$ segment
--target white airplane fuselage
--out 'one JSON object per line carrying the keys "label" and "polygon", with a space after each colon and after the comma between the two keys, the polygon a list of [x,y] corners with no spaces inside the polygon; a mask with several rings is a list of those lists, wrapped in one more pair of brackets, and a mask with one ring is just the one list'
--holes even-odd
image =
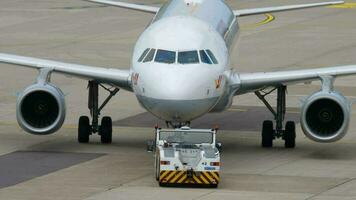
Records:
{"label": "white airplane fuselage", "polygon": [[[229,69],[229,55],[239,28],[233,12],[224,1],[218,0],[203,1],[199,0],[172,0],[163,6],[150,24],[140,36],[134,48],[131,71],[132,85],[135,94],[143,107],[156,116],[166,121],[182,123],[191,121],[209,112],[226,110],[231,104],[232,96],[227,87],[224,72]],[[169,63],[156,61],[163,56],[157,50],[169,51],[172,59]],[[191,59],[188,55],[185,62],[183,55],[187,52],[194,52]],[[151,49],[155,56],[150,61],[148,53]],[[210,63],[204,63],[205,55],[209,57]],[[206,53],[209,49],[213,56]],[[141,57],[146,49],[146,56]],[[193,59],[198,55],[199,61]],[[214,56],[217,62],[212,62]]]}

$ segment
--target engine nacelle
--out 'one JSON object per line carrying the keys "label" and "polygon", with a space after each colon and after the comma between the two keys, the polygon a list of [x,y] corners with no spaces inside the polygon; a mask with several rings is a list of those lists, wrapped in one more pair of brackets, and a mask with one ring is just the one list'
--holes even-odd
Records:
{"label": "engine nacelle", "polygon": [[222,96],[217,103],[210,112],[211,113],[220,112],[224,111],[229,108],[230,108],[233,102],[233,98],[234,94],[233,92],[230,92],[230,90],[226,90]]}
{"label": "engine nacelle", "polygon": [[19,96],[17,100],[17,120],[20,126],[26,131],[32,134],[37,135],[46,135],[51,134],[57,131],[63,125],[65,117],[66,112],[64,96],[63,92],[58,88],[48,83],[43,84],[37,83],[26,88]]}
{"label": "engine nacelle", "polygon": [[344,137],[348,129],[350,118],[350,103],[343,95],[339,93],[334,91],[329,92],[321,91],[314,94],[307,98],[303,106],[301,114],[301,125],[305,135],[312,140],[325,143],[337,141]]}

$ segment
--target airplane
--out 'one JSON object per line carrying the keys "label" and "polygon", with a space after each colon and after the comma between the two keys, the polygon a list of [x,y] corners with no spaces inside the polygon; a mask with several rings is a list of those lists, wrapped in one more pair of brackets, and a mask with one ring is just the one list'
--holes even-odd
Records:
{"label": "airplane", "polygon": [[[317,142],[325,143],[338,141],[346,134],[350,120],[351,102],[333,87],[335,78],[356,74],[356,65],[342,66],[302,70],[252,73],[240,73],[229,64],[231,50],[240,30],[237,18],[246,16],[339,4],[345,3],[339,1],[236,10],[231,9],[224,0],[170,0],[160,7],[109,0],[87,0],[91,2],[151,13],[155,16],[137,40],[133,52],[130,70],[124,70],[87,66],[1,53],[0,62],[39,70],[36,83],[27,87],[17,98],[17,122],[24,130],[34,135],[49,135],[60,129],[66,116],[65,99],[62,91],[50,81],[52,73],[61,73],[88,81],[88,106],[92,120],[87,116],[80,116],[78,130],[78,143],[89,143],[90,135],[99,133],[102,143],[112,143],[112,121],[110,117],[102,117],[100,125],[99,120],[102,110],[112,98],[122,89],[133,92],[139,102],[148,112],[165,121],[173,128],[190,125],[191,121],[208,113],[224,111],[231,107],[234,96],[253,92],[264,103],[274,116],[274,121],[269,120],[263,121],[261,146],[267,148],[272,148],[274,139],[283,139],[286,148],[294,148],[296,135],[295,121],[285,122],[286,106],[286,90],[289,85],[314,81],[321,81],[321,89],[312,94],[304,101],[301,111],[301,127],[307,137]],[[264,98],[274,91],[277,91],[276,109]],[[110,93],[101,105],[98,100],[100,86]]]}

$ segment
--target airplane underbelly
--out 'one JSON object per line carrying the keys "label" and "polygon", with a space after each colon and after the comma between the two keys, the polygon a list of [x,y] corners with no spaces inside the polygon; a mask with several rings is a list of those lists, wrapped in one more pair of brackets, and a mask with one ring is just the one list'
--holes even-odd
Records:
{"label": "airplane underbelly", "polygon": [[168,100],[156,99],[143,96],[137,95],[137,98],[141,105],[151,113],[161,119],[166,121],[179,122],[184,122],[191,121],[209,112],[219,100],[219,97],[215,97],[203,99],[187,100]]}

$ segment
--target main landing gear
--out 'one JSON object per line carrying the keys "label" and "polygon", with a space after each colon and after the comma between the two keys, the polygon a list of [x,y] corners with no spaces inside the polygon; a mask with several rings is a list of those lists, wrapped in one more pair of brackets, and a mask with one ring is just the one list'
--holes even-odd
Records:
{"label": "main landing gear", "polygon": [[[115,96],[119,90],[118,87],[112,90],[94,81],[89,81],[88,87],[89,91],[88,100],[88,108],[89,108],[92,120],[90,125],[90,120],[88,116],[81,116],[79,120],[78,133],[78,143],[88,143],[90,135],[98,133],[101,137],[101,142],[104,144],[110,144],[112,141],[112,119],[106,116],[101,119],[101,125],[99,125],[99,119],[100,113],[113,96]],[[100,86],[109,92],[109,96],[105,100],[99,108],[99,86]]]}
{"label": "main landing gear", "polygon": [[[262,101],[271,112],[274,116],[276,125],[274,126],[273,122],[269,120],[263,121],[262,136],[262,147],[269,148],[273,146],[273,140],[278,138],[282,138],[285,142],[285,148],[294,148],[295,146],[296,131],[295,128],[295,122],[291,121],[286,122],[284,130],[283,127],[283,123],[285,118],[286,110],[286,92],[287,86],[280,86],[268,92],[262,94],[260,91],[255,92],[256,96]],[[275,111],[269,103],[269,102],[264,98],[275,90],[277,90],[277,110]]]}

